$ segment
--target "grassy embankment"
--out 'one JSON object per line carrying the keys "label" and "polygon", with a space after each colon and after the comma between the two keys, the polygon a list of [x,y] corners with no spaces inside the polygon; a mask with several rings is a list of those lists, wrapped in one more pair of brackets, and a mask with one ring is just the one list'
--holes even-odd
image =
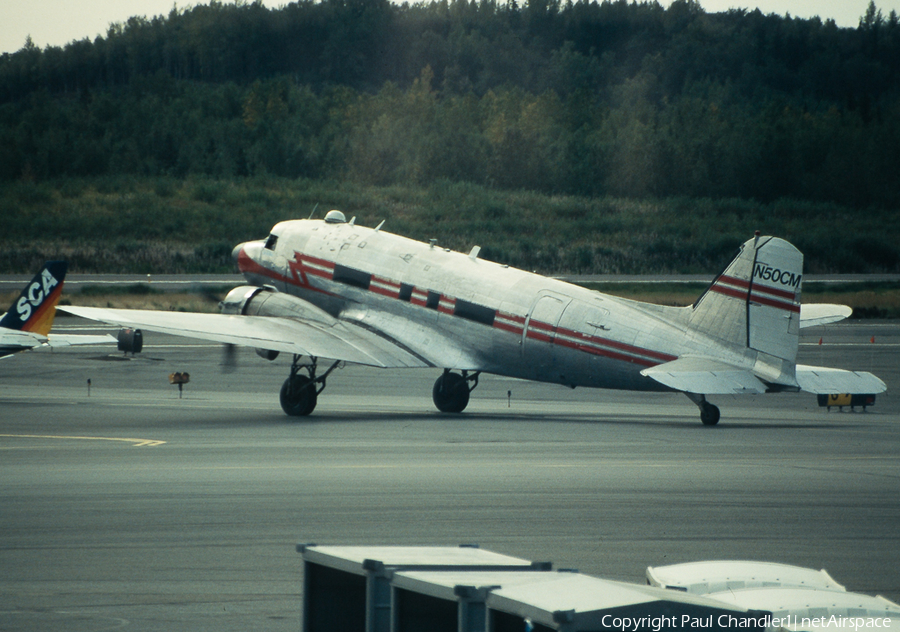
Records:
{"label": "grassy embankment", "polygon": [[[806,273],[867,273],[900,271],[900,227],[895,211],[879,209],[861,211],[829,204],[784,200],[766,204],[745,200],[682,199],[646,200],[543,195],[520,191],[499,191],[475,185],[439,182],[427,188],[364,186],[344,183],[268,178],[233,180],[122,177],[0,184],[0,273],[29,273],[51,258],[68,259],[71,272],[162,274],[234,271],[230,253],[235,243],[265,236],[272,225],[283,219],[308,217],[315,207],[317,217],[337,207],[362,225],[373,226],[386,219],[385,230],[421,240],[436,237],[442,245],[466,252],[476,243],[482,246],[482,257],[547,274],[658,274],[687,273],[715,275],[731,258],[740,244],[757,230],[787,238],[805,253]],[[847,303],[866,316],[900,317],[900,288],[895,284],[828,286],[806,284],[804,301]],[[219,296],[165,294],[148,288],[113,294],[89,287],[67,297],[72,303],[160,309],[213,310]],[[689,305],[705,287],[680,284],[606,284],[593,286],[600,291],[666,304]]]}

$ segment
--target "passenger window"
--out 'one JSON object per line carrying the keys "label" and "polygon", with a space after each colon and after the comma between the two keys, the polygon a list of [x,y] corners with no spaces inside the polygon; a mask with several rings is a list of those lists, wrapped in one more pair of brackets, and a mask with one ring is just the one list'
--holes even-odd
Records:
{"label": "passenger window", "polygon": [[264,248],[270,250],[274,251],[278,238],[275,234],[270,234],[265,243]]}

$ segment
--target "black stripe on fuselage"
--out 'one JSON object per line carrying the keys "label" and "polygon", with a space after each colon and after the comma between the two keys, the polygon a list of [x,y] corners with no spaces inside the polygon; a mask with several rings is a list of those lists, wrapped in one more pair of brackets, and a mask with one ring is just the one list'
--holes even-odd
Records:
{"label": "black stripe on fuselage", "polygon": [[356,269],[341,265],[336,263],[334,266],[333,280],[348,285],[364,289],[369,289],[372,275]]}
{"label": "black stripe on fuselage", "polygon": [[[602,355],[618,360],[650,366],[676,358],[601,338],[590,336],[585,339],[583,334],[573,330],[558,329],[548,324],[532,321],[529,337],[551,343],[598,355]],[[461,299],[456,299],[428,289],[424,306],[429,309],[441,311],[477,323],[493,327],[497,316],[496,310]],[[334,263],[333,280],[350,286],[371,290],[372,274]],[[409,284],[389,281],[378,276],[378,282],[399,285],[399,291],[395,298],[411,303],[413,292],[417,292],[416,305],[422,305],[421,297],[426,291]],[[526,318],[509,314],[501,315],[499,328],[521,335],[522,326]],[[552,337],[546,335],[542,338],[534,333],[537,329],[558,332]],[[397,341],[384,335],[385,333],[372,329],[377,333],[413,354],[413,352]],[[442,309],[442,296],[445,302]],[[424,358],[414,354],[425,362]],[[510,320],[517,324],[510,325]],[[323,265],[329,262],[321,261]]]}
{"label": "black stripe on fuselage", "polygon": [[454,309],[454,315],[476,322],[490,326],[493,326],[496,311],[487,307],[466,301],[461,299],[457,299]]}

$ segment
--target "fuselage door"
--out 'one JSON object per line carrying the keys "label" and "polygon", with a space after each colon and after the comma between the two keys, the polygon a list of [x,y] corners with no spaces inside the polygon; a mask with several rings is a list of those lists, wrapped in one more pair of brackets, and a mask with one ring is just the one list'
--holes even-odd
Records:
{"label": "fuselage door", "polygon": [[525,358],[539,367],[542,372],[552,369],[555,365],[555,354],[553,344],[556,337],[556,332],[561,316],[570,302],[570,298],[562,295],[544,291],[538,297],[528,314],[523,331],[523,349]]}

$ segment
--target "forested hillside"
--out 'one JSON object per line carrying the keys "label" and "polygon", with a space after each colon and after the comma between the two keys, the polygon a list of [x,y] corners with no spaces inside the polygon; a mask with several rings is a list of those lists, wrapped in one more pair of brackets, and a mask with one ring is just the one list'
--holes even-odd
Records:
{"label": "forested hillside", "polygon": [[[112,26],[106,36],[41,50],[32,45],[0,58],[0,214],[17,213],[23,200],[38,196],[32,215],[66,193],[55,184],[54,193],[25,191],[21,186],[77,178],[116,178],[166,178],[162,189],[181,188],[171,180],[228,181],[244,178],[276,178],[349,183],[363,187],[434,188],[436,183],[599,199],[674,200],[666,209],[691,209],[690,200],[748,200],[724,206],[757,209],[744,219],[752,222],[772,208],[790,208],[789,199],[823,211],[822,222],[840,221],[839,233],[853,234],[856,218],[899,217],[900,196],[900,24],[895,12],[885,17],[873,3],[854,30],[826,22],[742,11],[708,14],[695,0],[677,0],[665,9],[656,2],[527,0],[443,0],[399,5],[383,0],[302,0],[273,11],[258,3],[211,3]],[[895,270],[900,264],[891,227],[875,238],[877,259],[859,269]],[[30,230],[21,216],[5,237]],[[152,182],[132,188],[159,190]],[[868,250],[856,234],[858,251]]]}
{"label": "forested hillside", "polygon": [[149,20],[136,18],[110,28],[106,37],[43,50],[28,46],[0,61],[0,179],[115,173],[236,176],[270,173],[289,177],[335,175],[370,183],[424,183],[439,178],[550,192],[631,196],[733,196],[768,200],[785,197],[832,201],[858,207],[899,204],[900,192],[900,26],[894,13],[885,19],[873,4],[857,29],[839,29],[833,23],[735,11],[709,15],[694,0],[677,0],[666,10],[655,2],[596,2],[449,0],[399,6],[384,0],[304,0],[273,11],[258,3],[200,5]]}

